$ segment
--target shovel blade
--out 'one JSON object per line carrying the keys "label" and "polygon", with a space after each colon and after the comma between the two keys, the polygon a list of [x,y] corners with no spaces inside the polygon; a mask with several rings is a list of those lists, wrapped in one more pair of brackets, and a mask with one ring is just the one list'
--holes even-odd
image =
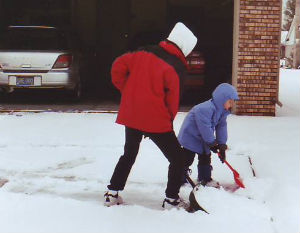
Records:
{"label": "shovel blade", "polygon": [[189,199],[190,205],[187,211],[192,213],[197,211],[200,210],[206,212],[208,214],[209,214],[205,209],[201,207],[199,203],[198,203],[196,199],[195,195],[194,191],[195,192],[199,191],[199,189],[197,185],[196,187],[194,187],[189,196]]}
{"label": "shovel blade", "polygon": [[242,188],[245,188],[245,185],[243,183],[241,178],[240,177],[239,173],[225,160],[225,163],[233,173],[234,177],[234,179],[237,185]]}
{"label": "shovel blade", "polygon": [[240,177],[238,176],[234,176],[235,183],[240,187],[243,188],[245,188],[245,186],[242,181]]}
{"label": "shovel blade", "polygon": [[233,173],[235,182],[239,187],[244,188],[245,188],[245,185],[244,185],[240,176],[238,172],[234,170]]}

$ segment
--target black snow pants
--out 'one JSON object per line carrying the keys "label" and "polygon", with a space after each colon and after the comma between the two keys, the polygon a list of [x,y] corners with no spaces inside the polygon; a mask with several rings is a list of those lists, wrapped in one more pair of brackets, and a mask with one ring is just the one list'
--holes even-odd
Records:
{"label": "black snow pants", "polygon": [[116,166],[109,185],[107,186],[109,190],[113,190],[117,191],[125,189],[124,188],[131,169],[136,159],[138,153],[141,140],[143,136],[149,137],[158,147],[164,155],[168,159],[169,163],[168,178],[167,187],[165,192],[167,197],[172,198],[178,198],[180,188],[184,174],[184,168],[185,158],[183,150],[180,145],[178,141],[174,131],[169,132],[165,133],[148,133],[127,127],[125,129],[125,139],[124,154],[120,158]]}

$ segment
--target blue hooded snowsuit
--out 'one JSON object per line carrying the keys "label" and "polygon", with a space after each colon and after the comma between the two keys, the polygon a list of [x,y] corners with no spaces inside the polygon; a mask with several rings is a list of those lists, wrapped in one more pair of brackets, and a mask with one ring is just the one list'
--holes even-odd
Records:
{"label": "blue hooded snowsuit", "polygon": [[[228,99],[238,100],[238,94],[235,88],[231,85],[226,83],[222,83],[215,89],[212,95],[212,99],[199,104],[193,107],[185,118],[180,130],[178,137],[179,142],[183,147],[200,155],[210,155],[210,146],[216,143],[221,144],[226,144],[227,140],[227,116],[231,113],[223,107],[225,103]],[[209,164],[209,173],[211,169]]]}

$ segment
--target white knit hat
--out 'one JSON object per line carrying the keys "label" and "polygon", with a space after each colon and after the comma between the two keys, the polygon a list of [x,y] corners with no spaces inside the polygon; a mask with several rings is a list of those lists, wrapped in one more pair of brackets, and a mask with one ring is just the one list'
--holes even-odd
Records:
{"label": "white knit hat", "polygon": [[176,44],[181,50],[185,56],[189,55],[189,54],[194,48],[197,42],[197,38],[196,37],[183,23],[179,22],[174,26],[174,27],[169,35],[168,40]]}

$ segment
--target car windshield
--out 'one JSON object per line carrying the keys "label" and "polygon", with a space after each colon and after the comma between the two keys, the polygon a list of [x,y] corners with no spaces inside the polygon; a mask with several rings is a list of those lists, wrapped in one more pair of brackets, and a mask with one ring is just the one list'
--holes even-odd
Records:
{"label": "car windshield", "polygon": [[5,31],[2,31],[0,35],[0,49],[5,50],[59,50],[68,49],[68,44],[66,39],[64,35],[54,28],[38,28],[12,27],[14,28],[9,28]]}

